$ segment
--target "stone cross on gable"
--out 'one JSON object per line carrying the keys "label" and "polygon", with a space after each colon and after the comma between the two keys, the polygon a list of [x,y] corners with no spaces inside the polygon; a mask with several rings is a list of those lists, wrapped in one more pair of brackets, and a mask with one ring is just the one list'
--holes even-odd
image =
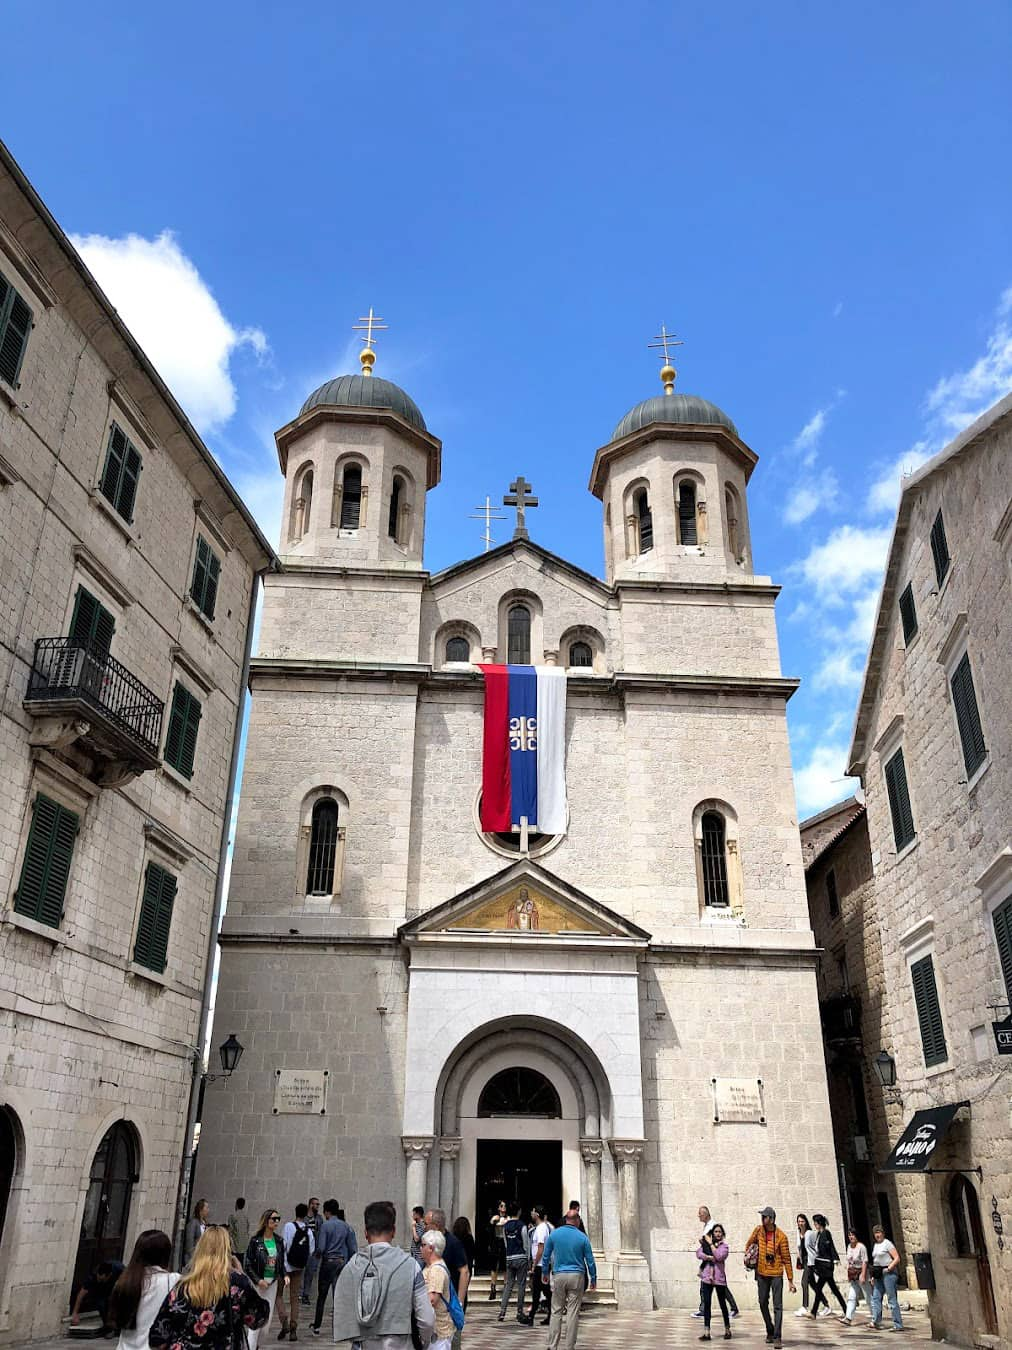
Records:
{"label": "stone cross on gable", "polygon": [[529,535],[525,523],[525,509],[529,507],[534,508],[539,505],[537,497],[527,495],[532,487],[523,475],[518,475],[510,485],[510,492],[503,497],[503,505],[515,507],[517,515],[513,539],[528,539]]}

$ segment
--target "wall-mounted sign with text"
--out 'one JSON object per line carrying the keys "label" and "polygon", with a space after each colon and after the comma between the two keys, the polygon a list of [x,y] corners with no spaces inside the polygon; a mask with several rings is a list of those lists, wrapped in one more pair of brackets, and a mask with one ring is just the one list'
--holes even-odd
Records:
{"label": "wall-mounted sign with text", "polygon": [[766,1123],[764,1104],[763,1083],[761,1079],[737,1079],[711,1078],[714,1102],[714,1123]]}
{"label": "wall-mounted sign with text", "polygon": [[277,1069],[273,1114],[326,1114],[329,1070],[287,1070]]}

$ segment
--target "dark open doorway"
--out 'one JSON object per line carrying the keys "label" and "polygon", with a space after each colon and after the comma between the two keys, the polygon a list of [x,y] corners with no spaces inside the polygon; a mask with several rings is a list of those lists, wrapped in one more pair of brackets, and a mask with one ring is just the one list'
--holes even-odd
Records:
{"label": "dark open doorway", "polygon": [[526,1219],[533,1204],[545,1205],[552,1222],[558,1223],[562,1208],[562,1141],[477,1140],[476,1195],[476,1266],[481,1271],[489,1270],[491,1247],[490,1219],[502,1199],[511,1207],[516,1200],[520,1202],[522,1215]]}
{"label": "dark open doorway", "polygon": [[136,1153],[132,1128],[123,1120],[114,1123],[104,1136],[92,1162],[70,1297],[71,1303],[81,1285],[100,1263],[107,1260],[123,1260],[132,1190],[138,1179],[136,1172]]}

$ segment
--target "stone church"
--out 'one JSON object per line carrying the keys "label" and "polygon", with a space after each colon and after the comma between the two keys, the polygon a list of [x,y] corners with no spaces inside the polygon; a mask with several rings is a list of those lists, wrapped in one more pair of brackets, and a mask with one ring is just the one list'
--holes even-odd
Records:
{"label": "stone church", "polygon": [[[552,1217],[579,1197],[605,1285],[627,1309],[695,1301],[697,1206],[707,1204],[739,1253],[762,1205],[773,1203],[790,1230],[797,1210],[840,1212],[816,989],[817,953],[809,923],[785,715],[796,682],[781,675],[774,612],[779,587],[753,569],[747,486],[758,459],[725,413],[705,399],[674,392],[675,370],[662,368],[663,391],[633,406],[587,463],[604,524],[604,579],[589,574],[529,538],[523,510],[531,484],[517,478],[518,520],[512,541],[434,574],[424,568],[426,493],[440,482],[442,446],[407,393],[374,374],[368,345],[361,372],[319,387],[275,437],[285,485],[281,571],[267,577],[259,656],[252,663],[252,706],[218,988],[215,1040],[234,1031],[246,1049],[237,1073],[207,1087],[195,1190],[222,1220],[236,1194],[286,1212],[310,1194],[337,1196],[354,1224],[371,1198],[435,1204],[472,1220],[482,1256],[489,1216],[500,1199],[546,1204]],[[481,832],[484,663],[551,665],[566,669],[566,829]]]}

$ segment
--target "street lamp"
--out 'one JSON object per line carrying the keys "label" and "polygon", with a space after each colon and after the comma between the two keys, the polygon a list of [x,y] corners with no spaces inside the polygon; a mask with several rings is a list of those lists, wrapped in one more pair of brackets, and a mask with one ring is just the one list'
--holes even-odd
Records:
{"label": "street lamp", "polygon": [[896,1060],[883,1048],[873,1060],[873,1066],[883,1090],[886,1103],[902,1105],[902,1094],[896,1086]]}
{"label": "street lamp", "polygon": [[219,1054],[223,1072],[222,1077],[229,1077],[236,1068],[244,1052],[244,1048],[232,1032],[219,1048]]}
{"label": "street lamp", "polygon": [[181,1165],[176,1224],[176,1235],[178,1250],[182,1251],[183,1233],[191,1200],[191,1195],[196,1156],[196,1142],[202,1118],[205,1092],[207,1083],[230,1078],[244,1053],[244,1047],[232,1032],[218,1049],[222,1072],[218,1074],[204,1073],[195,1076]]}

